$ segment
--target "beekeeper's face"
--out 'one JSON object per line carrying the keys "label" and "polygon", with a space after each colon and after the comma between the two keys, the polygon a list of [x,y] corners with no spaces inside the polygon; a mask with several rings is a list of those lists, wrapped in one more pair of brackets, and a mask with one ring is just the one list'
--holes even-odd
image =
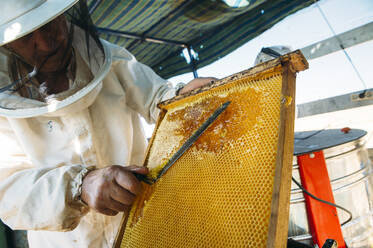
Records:
{"label": "beekeeper's face", "polygon": [[14,41],[6,45],[4,47],[16,54],[27,63],[32,66],[36,66],[40,72],[50,72],[59,71],[65,67],[70,57],[71,50],[68,46],[69,41],[69,37],[67,25],[65,17],[61,15],[33,32]]}

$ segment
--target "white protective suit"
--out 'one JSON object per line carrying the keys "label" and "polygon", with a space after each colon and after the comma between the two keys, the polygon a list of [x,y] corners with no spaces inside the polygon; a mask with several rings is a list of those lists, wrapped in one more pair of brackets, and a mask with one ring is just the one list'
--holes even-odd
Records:
{"label": "white protective suit", "polygon": [[[104,215],[89,209],[80,199],[82,179],[91,165],[100,168],[112,165],[142,165],[146,143],[140,120],[140,115],[150,122],[154,121],[158,114],[155,104],[175,95],[175,91],[168,82],[158,76],[148,67],[140,63],[126,50],[104,41],[105,58],[100,57],[101,53],[94,42],[90,42],[92,49],[90,55],[93,59],[89,62],[83,32],[76,29],[74,36],[73,46],[77,55],[77,81],[81,76],[84,80],[84,66],[89,67],[94,78],[79,90],[73,89],[64,92],[48,105],[42,102],[0,92],[0,218],[13,229],[28,230],[30,248],[87,247],[112,247],[123,214],[112,217]],[[0,86],[8,85],[9,81],[5,56],[0,58]]]}

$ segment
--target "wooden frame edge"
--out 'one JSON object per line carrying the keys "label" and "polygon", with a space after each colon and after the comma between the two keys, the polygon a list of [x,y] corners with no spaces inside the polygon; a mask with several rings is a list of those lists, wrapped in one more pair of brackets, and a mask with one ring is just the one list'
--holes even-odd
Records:
{"label": "wooden frame edge", "polygon": [[158,104],[158,107],[161,108],[164,106],[174,102],[200,93],[225,84],[233,80],[240,79],[240,78],[256,74],[265,71],[278,65],[286,63],[290,61],[295,72],[298,72],[307,69],[309,65],[303,54],[302,54],[300,50],[296,50],[296,51],[286,54],[276,59],[270,60],[266,62],[256,65],[256,66],[244,71],[236,73],[232,75],[211,83],[205,86],[191,91],[185,94],[179,95]]}
{"label": "wooden frame edge", "polygon": [[292,170],[293,149],[295,108],[295,84],[296,72],[294,69],[293,64],[288,61],[283,63],[282,94],[283,98],[281,102],[280,123],[280,127],[278,147],[278,151],[276,157],[276,162],[274,182],[274,186],[272,195],[271,214],[268,231],[267,248],[280,247],[286,247],[286,243],[288,232],[288,228],[290,201],[291,180]]}

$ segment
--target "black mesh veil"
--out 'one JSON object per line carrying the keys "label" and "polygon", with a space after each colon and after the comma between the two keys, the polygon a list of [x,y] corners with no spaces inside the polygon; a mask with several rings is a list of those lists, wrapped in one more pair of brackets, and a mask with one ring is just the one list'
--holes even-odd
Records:
{"label": "black mesh veil", "polygon": [[[91,37],[101,50],[103,53],[103,47],[101,43],[95,26],[92,21],[86,0],[81,0],[76,4],[69,10],[65,13],[65,15],[70,22],[75,25],[79,27],[85,31],[86,38],[87,44],[86,44],[88,49],[89,47],[89,43],[91,39],[88,38]],[[89,53],[88,56],[90,56]]]}

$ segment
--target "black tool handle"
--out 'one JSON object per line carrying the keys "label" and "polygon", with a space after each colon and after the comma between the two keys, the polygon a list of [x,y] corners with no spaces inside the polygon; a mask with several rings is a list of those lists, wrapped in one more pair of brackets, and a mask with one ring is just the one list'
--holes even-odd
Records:
{"label": "black tool handle", "polygon": [[138,174],[134,173],[134,175],[138,180],[150,185],[153,183],[155,183],[146,176],[148,175]]}

